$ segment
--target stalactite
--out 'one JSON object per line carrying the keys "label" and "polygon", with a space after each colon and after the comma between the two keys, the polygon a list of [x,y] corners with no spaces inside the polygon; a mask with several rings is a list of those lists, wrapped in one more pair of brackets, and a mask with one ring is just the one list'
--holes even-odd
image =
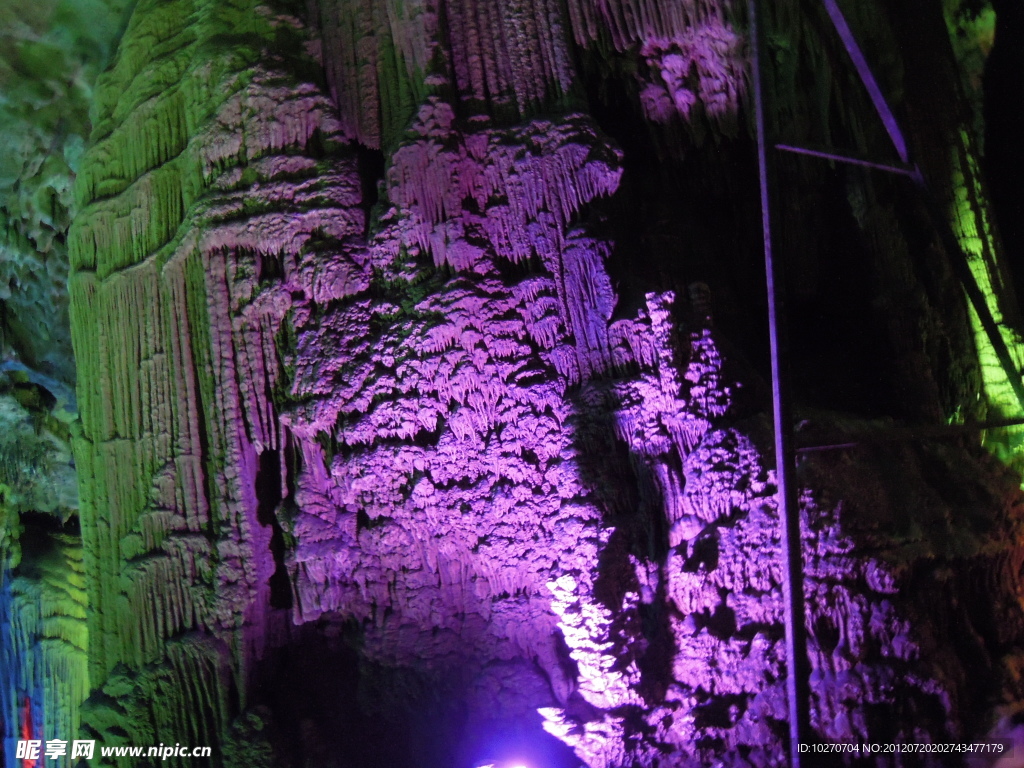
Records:
{"label": "stalactite", "polygon": [[[439,86],[453,83],[461,99],[501,120],[527,115],[564,98],[573,86],[574,74],[560,10],[549,0],[502,0],[496,4],[465,0],[441,5],[435,2],[397,3],[392,0],[365,0],[352,6],[333,0],[320,0],[313,4],[313,14],[321,20],[321,48],[330,87],[341,112],[345,135],[370,147],[392,149],[399,143],[409,118]],[[443,43],[439,30],[443,18],[450,33]]]}
{"label": "stalactite", "polygon": [[[332,102],[295,74],[308,65],[297,21],[245,3],[146,0],[135,11],[118,58],[98,86],[94,137],[77,182],[82,211],[70,235],[72,319],[81,375],[82,432],[77,438],[93,693],[82,721],[98,739],[230,744],[252,724],[253,676],[276,663],[277,644],[320,631],[356,632],[360,666],[436,681],[440,697],[463,697],[470,720],[536,717],[591,767],[690,765],[779,765],[785,706],[777,510],[764,424],[737,404],[744,389],[710,313],[695,303],[691,324],[672,292],[650,293],[639,310],[618,306],[623,272],[644,255],[617,251],[600,222],[623,177],[624,157],[582,109],[574,62],[582,50],[633,58],[646,119],[732,138],[746,89],[743,20],[732,3],[546,0],[312,3]],[[872,740],[896,727],[899,738],[953,738],[959,702],[939,664],[961,670],[954,654],[932,658],[902,590],[916,564],[954,551],[921,552],[908,540],[889,540],[895,560],[855,553],[842,491],[826,494],[828,472],[803,497],[816,729],[830,739]],[[80,616],[53,611],[53,638],[78,638]],[[864,701],[883,711],[929,713],[923,726],[885,723]],[[383,149],[386,162],[373,206],[367,147]],[[901,290],[916,283],[909,258],[883,265]],[[803,119],[804,92],[779,106],[777,119]],[[821,54],[802,21],[794,24],[794,44]],[[874,238],[887,227],[864,216],[857,223]],[[797,71],[782,56],[776,78],[783,82]],[[871,488],[884,469],[873,465],[860,484]],[[777,21],[796,17],[786,2],[773,10]],[[912,328],[918,307],[893,321]]]}
{"label": "stalactite", "polygon": [[[0,573],[0,708],[5,729],[4,739],[23,738],[19,729],[24,723],[23,710],[27,709],[31,716],[30,736],[39,739],[64,738],[66,734],[76,733],[79,725],[79,704],[88,696],[86,603],[83,562],[80,543],[71,536],[58,536],[52,541],[56,552],[42,563],[33,563],[33,567],[42,569],[41,578],[14,574],[11,570]],[[71,765],[66,756],[58,764]]]}
{"label": "stalactite", "polygon": [[[228,688],[236,679],[243,690],[252,665],[268,644],[269,579],[275,572],[267,523],[257,517],[256,479],[259,453],[284,445],[273,398],[281,385],[277,340],[307,243],[361,234],[364,220],[355,164],[338,153],[339,125],[317,87],[295,80],[291,62],[274,47],[277,34],[299,34],[270,12],[183,1],[167,7],[143,4],[136,10],[118,61],[99,83],[96,139],[77,182],[84,211],[71,233],[74,342],[83,367],[82,434],[77,446],[91,603],[91,674],[96,689],[131,696],[115,717],[94,696],[86,710],[86,725],[107,739],[126,732],[134,742],[218,742],[229,726]],[[220,35],[248,28],[261,43],[241,50]],[[317,294],[330,296],[338,281],[328,271],[319,277]]]}
{"label": "stalactite", "polygon": [[[88,694],[87,647],[85,572],[81,542],[73,533],[78,506],[67,428],[74,415],[74,396],[57,381],[9,360],[0,369],[0,736],[9,744],[20,738],[57,738],[78,728],[79,706]],[[66,758],[59,765],[71,765]]]}

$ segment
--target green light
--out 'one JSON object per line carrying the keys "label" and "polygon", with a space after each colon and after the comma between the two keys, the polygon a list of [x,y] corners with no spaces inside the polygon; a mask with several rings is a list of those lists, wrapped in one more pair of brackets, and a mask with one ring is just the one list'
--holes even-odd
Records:
{"label": "green light", "polygon": [[[1019,333],[1005,325],[999,298],[1007,295],[1008,289],[999,261],[997,247],[992,235],[993,229],[985,203],[986,198],[980,181],[981,173],[971,149],[971,143],[966,131],[961,131],[953,160],[954,201],[952,209],[953,227],[974,278],[985,297],[988,308],[997,324],[1017,370],[1024,370],[1024,342]],[[983,383],[984,395],[990,411],[989,418],[1010,418],[1024,415],[1010,384],[1007,371],[1001,366],[992,343],[985,332],[975,309],[968,305]],[[1024,464],[1024,428],[1017,427],[986,433],[984,443],[1006,463]]]}

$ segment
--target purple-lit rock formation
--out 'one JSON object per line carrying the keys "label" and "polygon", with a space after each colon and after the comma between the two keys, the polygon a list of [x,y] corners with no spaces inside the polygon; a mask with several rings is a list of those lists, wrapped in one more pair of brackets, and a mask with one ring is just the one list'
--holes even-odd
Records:
{"label": "purple-lit rock formation", "polygon": [[[756,180],[747,116],[749,52],[743,3],[640,0],[314,0],[306,8],[232,0],[140,0],[93,98],[93,135],[78,172],[69,284],[81,423],[75,434],[82,544],[64,531],[43,566],[0,585],[0,607],[18,603],[18,621],[0,623],[0,659],[46,659],[44,638],[61,637],[76,653],[54,652],[75,701],[43,724],[46,675],[21,674],[3,695],[5,733],[55,737],[57,719],[105,745],[175,743],[214,746],[213,765],[469,768],[527,753],[538,767],[784,766],[786,715],[777,500],[763,377],[763,304]],[[1019,478],[968,440],[864,445],[800,458],[813,728],[826,741],[941,741],[979,736],[1023,699]],[[889,429],[897,418],[918,425],[1013,413],[1005,381],[963,301],[948,260],[899,181],[801,159],[779,167],[780,227],[790,245],[801,436],[822,440]],[[993,304],[1010,345],[1018,341],[969,140],[955,115],[925,123],[920,111],[945,91],[905,96],[934,62],[955,68],[939,11],[929,7],[919,32],[894,21],[894,3],[874,0],[851,12],[851,24],[877,44],[880,80],[910,117],[907,131]],[[786,1],[770,7],[774,128],[796,141],[852,145],[867,154],[885,137],[824,18]],[[88,595],[88,642],[29,616],[42,604],[84,614],[80,578]],[[932,47],[899,52],[918,32]]]}

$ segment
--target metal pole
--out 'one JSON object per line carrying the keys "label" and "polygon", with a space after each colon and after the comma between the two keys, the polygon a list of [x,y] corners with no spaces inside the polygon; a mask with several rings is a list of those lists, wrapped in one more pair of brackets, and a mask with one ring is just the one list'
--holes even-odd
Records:
{"label": "metal pole", "polygon": [[1024,418],[1014,418],[980,422],[969,422],[960,424],[938,425],[924,425],[913,427],[890,427],[874,432],[865,432],[833,438],[830,442],[810,444],[799,446],[795,449],[796,453],[807,453],[849,449],[863,446],[913,441],[920,442],[935,440],[952,439],[976,434],[984,431],[1024,425]]}
{"label": "metal pole", "polygon": [[861,166],[910,177],[919,188],[930,217],[944,248],[949,256],[952,270],[964,289],[972,305],[1015,394],[1022,411],[1024,411],[1024,382],[998,326],[989,308],[986,298],[969,267],[969,258],[960,245],[948,222],[937,206],[920,169],[916,166],[901,167],[878,163],[835,153],[776,143],[775,149],[782,151]]}
{"label": "metal pole", "polygon": [[907,143],[896,119],[883,95],[879,86],[847,22],[835,0],[823,0],[823,4],[833,23],[887,131],[902,162],[908,164],[908,154]]}
{"label": "metal pole", "polygon": [[879,163],[847,155],[821,150],[784,144],[776,144],[775,148],[779,150],[847,164],[855,165],[916,178],[919,172],[917,168],[912,166],[905,167]]}
{"label": "metal pole", "polygon": [[786,365],[785,325],[783,314],[781,269],[773,260],[769,187],[768,152],[765,123],[763,64],[760,53],[762,35],[758,15],[758,0],[747,0],[752,66],[753,96],[768,303],[778,505],[781,531],[780,538],[783,567],[782,577],[786,651],[788,664],[787,685],[790,767],[801,768],[801,756],[798,746],[809,743],[809,681],[810,667],[807,655],[799,508],[795,478],[795,459]]}
{"label": "metal pole", "polygon": [[[931,217],[944,247],[948,254],[955,273],[965,289],[972,304],[1002,366],[1005,370],[1010,384],[1023,410],[1024,408],[1024,383],[1021,378],[1021,373],[1014,362],[999,328],[989,309],[986,299],[968,265],[969,259],[963,251],[950,225],[930,193],[924,175],[919,170],[912,176],[921,189]],[[857,71],[903,163],[908,164],[909,158],[907,143],[896,118],[889,106],[836,0],[821,0]],[[961,254],[963,259],[957,260],[956,255]]]}

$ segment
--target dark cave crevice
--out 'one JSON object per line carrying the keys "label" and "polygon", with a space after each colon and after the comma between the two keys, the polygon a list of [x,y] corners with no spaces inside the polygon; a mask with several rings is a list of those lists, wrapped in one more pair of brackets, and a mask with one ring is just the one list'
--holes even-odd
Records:
{"label": "dark cave crevice", "polygon": [[386,166],[386,158],[383,152],[377,149],[372,149],[361,144],[355,145],[358,174],[360,180],[361,202],[360,207],[364,211],[365,221],[363,236],[369,237],[379,217],[380,211],[375,210],[380,202],[380,188],[385,178]]}
{"label": "dark cave crevice", "polygon": [[33,511],[23,511],[19,514],[20,532],[18,539],[21,555],[20,563],[12,572],[13,578],[22,577],[30,579],[40,579],[45,577],[45,562],[61,556],[55,536],[70,536],[77,539],[81,536],[79,516],[73,514],[65,520],[51,514]]}
{"label": "dark cave crevice", "polygon": [[258,501],[257,512],[257,520],[261,526],[270,526],[272,530],[269,547],[276,567],[268,583],[270,590],[270,604],[271,608],[290,609],[293,601],[291,580],[288,575],[285,563],[285,543],[283,529],[277,516],[277,511],[283,497],[280,450],[268,449],[260,453],[258,469],[255,482],[256,497]]}

